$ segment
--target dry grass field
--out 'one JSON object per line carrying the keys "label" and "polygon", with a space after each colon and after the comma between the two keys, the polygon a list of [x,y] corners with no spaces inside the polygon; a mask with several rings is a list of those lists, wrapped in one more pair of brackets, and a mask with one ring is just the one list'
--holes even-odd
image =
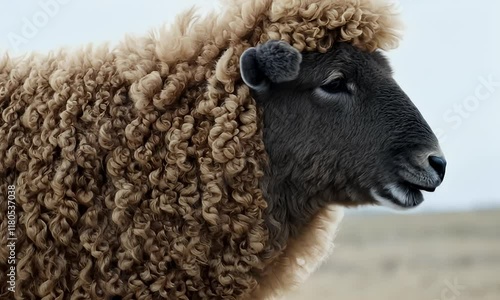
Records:
{"label": "dry grass field", "polygon": [[500,300],[500,211],[415,215],[346,215],[342,223],[337,237],[333,254],[304,284],[284,298],[288,300],[321,300],[325,299],[344,300],[475,300]]}

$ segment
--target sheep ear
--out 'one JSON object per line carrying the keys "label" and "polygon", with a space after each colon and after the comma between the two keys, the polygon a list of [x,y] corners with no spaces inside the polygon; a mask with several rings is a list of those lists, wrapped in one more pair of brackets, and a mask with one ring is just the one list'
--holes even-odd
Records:
{"label": "sheep ear", "polygon": [[297,78],[300,70],[300,64],[302,60],[302,56],[300,52],[285,42],[273,40],[265,43],[255,48],[253,47],[246,50],[242,55],[240,61],[240,70],[243,81],[251,88],[257,91],[267,90],[271,83],[280,83],[290,81]]}

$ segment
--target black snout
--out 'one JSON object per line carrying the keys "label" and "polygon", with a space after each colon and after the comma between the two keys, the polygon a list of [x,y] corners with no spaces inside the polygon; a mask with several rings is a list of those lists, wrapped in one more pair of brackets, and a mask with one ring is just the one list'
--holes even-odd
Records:
{"label": "black snout", "polygon": [[446,161],[444,158],[435,156],[429,156],[429,161],[430,165],[437,173],[441,180],[445,179],[444,178],[446,167]]}

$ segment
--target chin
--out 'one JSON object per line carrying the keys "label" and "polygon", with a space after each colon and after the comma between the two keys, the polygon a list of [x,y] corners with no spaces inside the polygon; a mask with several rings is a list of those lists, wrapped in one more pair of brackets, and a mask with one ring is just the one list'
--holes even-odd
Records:
{"label": "chin", "polygon": [[400,210],[407,210],[418,207],[424,200],[424,198],[421,189],[424,189],[411,184],[399,183],[391,183],[380,189],[373,188],[370,190],[370,194],[373,198],[379,205],[388,207],[393,209]]}

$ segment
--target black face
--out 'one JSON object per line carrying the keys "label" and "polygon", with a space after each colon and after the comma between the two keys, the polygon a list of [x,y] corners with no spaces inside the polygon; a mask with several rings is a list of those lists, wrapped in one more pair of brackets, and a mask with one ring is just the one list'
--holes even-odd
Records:
{"label": "black face", "polygon": [[270,160],[268,180],[288,186],[293,186],[308,196],[323,195],[331,202],[349,205],[376,203],[398,208],[408,208],[416,206],[423,201],[421,190],[432,191],[443,181],[446,163],[440,150],[437,139],[421,114],[393,79],[391,69],[385,57],[379,52],[369,53],[363,52],[348,44],[338,43],[327,53],[300,53],[284,42],[271,41],[259,47],[246,50],[241,59],[241,71],[244,82],[253,90],[254,97],[263,110],[264,126],[264,141]]}

